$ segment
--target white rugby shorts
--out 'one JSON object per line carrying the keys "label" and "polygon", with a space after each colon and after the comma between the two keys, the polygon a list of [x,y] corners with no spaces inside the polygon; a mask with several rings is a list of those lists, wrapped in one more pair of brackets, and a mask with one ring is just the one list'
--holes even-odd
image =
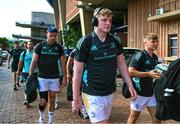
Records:
{"label": "white rugby shorts", "polygon": [[89,95],[85,93],[82,93],[82,98],[87,112],[89,116],[91,122],[93,123],[102,121],[107,120],[108,120],[111,113],[112,108],[112,104],[113,94],[107,95],[109,96],[97,96]]}
{"label": "white rugby shorts", "polygon": [[137,98],[135,100],[131,101],[130,105],[131,109],[135,110],[136,111],[141,111],[146,107],[155,107],[156,105],[156,100],[154,96],[154,95],[150,97],[145,97],[137,95]]}
{"label": "white rugby shorts", "polygon": [[38,78],[39,84],[38,90],[41,92],[48,91],[48,90],[55,91],[59,91],[60,89],[60,85],[59,78],[52,79]]}

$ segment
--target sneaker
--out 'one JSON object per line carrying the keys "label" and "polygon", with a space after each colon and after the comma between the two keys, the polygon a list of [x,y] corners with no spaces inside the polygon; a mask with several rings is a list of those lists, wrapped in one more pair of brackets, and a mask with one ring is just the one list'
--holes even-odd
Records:
{"label": "sneaker", "polygon": [[24,80],[20,80],[20,82],[22,85],[25,81]]}
{"label": "sneaker", "polygon": [[28,109],[30,106],[28,102],[29,101],[24,101],[23,104],[24,106],[25,104]]}
{"label": "sneaker", "polygon": [[23,105],[27,105],[28,103],[28,101],[24,101],[23,104]]}
{"label": "sneaker", "polygon": [[17,91],[17,87],[15,83],[14,86],[14,90]]}
{"label": "sneaker", "polygon": [[17,86],[20,87],[20,85],[21,84],[17,83]]}
{"label": "sneaker", "polygon": [[43,118],[39,118],[39,124],[45,124],[45,120]]}
{"label": "sneaker", "polygon": [[59,102],[56,98],[55,106],[55,110],[56,109],[60,108],[60,100]]}
{"label": "sneaker", "polygon": [[61,108],[60,107],[58,103],[55,103],[55,109]]}
{"label": "sneaker", "polygon": [[85,113],[79,112],[79,116],[84,119],[89,119],[89,117],[87,113]]}

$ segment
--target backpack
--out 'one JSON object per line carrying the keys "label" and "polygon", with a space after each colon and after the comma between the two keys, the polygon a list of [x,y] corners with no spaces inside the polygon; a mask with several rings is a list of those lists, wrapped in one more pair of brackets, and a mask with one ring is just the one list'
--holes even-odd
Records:
{"label": "backpack", "polygon": [[[123,97],[127,99],[131,97],[131,95],[129,91],[129,89],[125,81],[123,79],[122,83],[121,92]],[[136,89],[135,83],[133,81],[132,79],[132,81],[133,85],[135,89]],[[130,61],[129,59],[130,62],[128,63],[130,63],[133,57],[135,56],[137,54],[133,55],[134,56],[132,57]],[[144,51],[143,49],[143,54],[145,54]],[[143,56],[144,61],[145,59],[145,57]],[[136,91],[137,91],[138,90],[136,90]]]}
{"label": "backpack", "polygon": [[26,50],[24,50],[23,53],[22,57],[23,56],[22,62],[23,62],[21,69],[20,67],[20,72],[22,72],[24,66],[24,62],[26,53]]}
{"label": "backpack", "polygon": [[[131,95],[129,91],[129,89],[126,82],[123,80],[122,83],[122,89],[121,90],[123,97],[127,99],[131,97]],[[134,88],[135,89],[136,89],[135,84],[133,81],[132,79],[132,81]]]}
{"label": "backpack", "polygon": [[156,117],[161,120],[174,119],[172,120],[180,121],[180,105],[180,75],[180,59],[178,59],[174,61],[169,65],[167,72],[164,75],[164,76],[154,82],[154,94],[157,101],[156,112]]}

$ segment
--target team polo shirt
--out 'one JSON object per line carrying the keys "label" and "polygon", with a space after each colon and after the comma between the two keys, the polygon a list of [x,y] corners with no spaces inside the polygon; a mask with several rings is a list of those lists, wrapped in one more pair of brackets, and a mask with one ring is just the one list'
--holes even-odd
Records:
{"label": "team polo shirt", "polygon": [[[33,51],[26,50],[25,57],[24,58],[24,62],[23,61],[23,55],[25,51],[22,52],[20,56],[20,59],[18,59],[24,63],[24,64],[23,63],[23,68],[22,72],[27,73],[29,73],[31,63],[33,55]],[[34,71],[35,74],[37,71],[37,67]]]}
{"label": "team polo shirt", "polygon": [[19,65],[18,64],[20,55],[23,51],[22,49],[18,48],[19,49],[12,48],[9,52],[9,53],[12,57],[12,63],[11,64],[15,66]]}
{"label": "team polo shirt", "polygon": [[60,57],[64,55],[64,53],[63,49],[60,44],[57,43],[53,45],[48,44],[47,41],[43,41],[43,42],[38,44],[35,48],[35,53],[39,55],[39,59],[37,65],[38,63],[38,69],[39,71],[38,76],[42,78],[51,78],[49,79],[55,78],[59,78],[59,70],[58,61],[60,58]]}
{"label": "team polo shirt", "polygon": [[[154,54],[153,53],[152,57],[148,54],[146,50],[143,50],[141,51],[135,55],[129,65],[129,66],[134,68],[138,70],[143,72],[147,72],[155,69],[155,67],[158,63],[158,57]],[[143,77],[141,78],[133,78],[133,82],[134,81],[137,92],[138,95],[143,96],[149,97],[153,95],[153,78],[149,77]]]}
{"label": "team polo shirt", "polygon": [[105,41],[101,42],[95,33],[96,32],[93,32],[89,35],[81,38],[77,44],[76,49],[74,60],[85,63],[85,70],[83,78],[83,83],[84,81],[82,93],[83,92],[89,94],[89,95],[104,96],[111,94],[116,90],[115,80],[117,63],[117,56],[121,54],[123,52],[123,48],[118,37],[116,37],[110,34],[108,34]]}

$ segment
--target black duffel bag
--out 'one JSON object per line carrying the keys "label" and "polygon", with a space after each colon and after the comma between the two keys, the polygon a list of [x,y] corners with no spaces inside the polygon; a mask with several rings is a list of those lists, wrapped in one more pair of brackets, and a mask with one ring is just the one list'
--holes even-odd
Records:
{"label": "black duffel bag", "polygon": [[38,76],[33,75],[29,76],[26,82],[25,87],[25,93],[27,98],[25,99],[29,102],[27,103],[31,103],[34,102],[37,98],[37,90],[39,83],[38,85],[38,81],[37,77]]}

